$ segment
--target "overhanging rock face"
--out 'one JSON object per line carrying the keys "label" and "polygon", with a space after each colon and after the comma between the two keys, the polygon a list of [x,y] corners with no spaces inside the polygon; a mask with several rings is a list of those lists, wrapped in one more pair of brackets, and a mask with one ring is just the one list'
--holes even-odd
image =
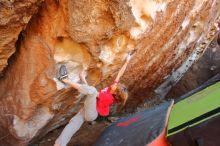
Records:
{"label": "overhanging rock face", "polygon": [[[72,116],[81,106],[79,99],[75,95],[76,92],[59,85],[55,78],[57,69],[62,64],[66,64],[69,71],[71,80],[79,81],[78,74],[82,67],[88,68],[88,80],[91,85],[99,85],[100,88],[110,84],[113,79],[122,65],[127,53],[135,49],[134,55],[121,81],[128,87],[129,95],[128,108],[134,107],[141,103],[147,98],[156,95],[164,96],[173,84],[178,81],[187,69],[200,57],[218,29],[217,23],[219,23],[220,5],[220,0],[171,0],[167,1],[143,0],[98,0],[82,1],[72,0],[45,0],[40,6],[37,14],[33,15],[24,30],[17,44],[17,50],[4,72],[3,76],[0,80],[0,145],[11,146],[15,144],[26,145],[30,142],[37,139],[57,127],[67,122],[68,117]],[[13,49],[19,33],[22,28],[15,32],[7,30],[4,35],[7,40],[14,39],[14,41],[0,42],[0,46],[10,43]],[[12,53],[6,57],[0,58],[0,62],[6,62],[8,58]],[[15,22],[8,23],[8,25],[14,25],[19,23],[23,19],[19,19]],[[5,8],[8,1],[4,1],[0,3]],[[0,54],[5,51],[5,47],[0,48]],[[12,15],[22,15],[22,12]],[[3,63],[1,70],[7,64]],[[35,3],[36,9],[39,5]],[[11,13],[8,17],[12,17]],[[3,40],[0,35],[0,40]]]}
{"label": "overhanging rock face", "polygon": [[0,1],[0,19],[1,17],[0,24],[0,73],[4,68],[7,64],[7,61],[10,56],[15,52],[15,44],[18,38],[19,34],[29,21],[32,15],[37,12],[38,8],[41,3],[42,0],[26,0],[16,1],[12,0],[12,1],[11,1],[4,0]]}

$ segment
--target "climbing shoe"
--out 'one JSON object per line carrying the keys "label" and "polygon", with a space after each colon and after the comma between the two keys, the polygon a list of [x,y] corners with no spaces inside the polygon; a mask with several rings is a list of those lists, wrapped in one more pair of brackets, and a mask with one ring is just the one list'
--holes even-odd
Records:
{"label": "climbing shoe", "polygon": [[56,77],[60,80],[62,80],[68,78],[68,74],[67,69],[65,65],[61,65],[59,70],[58,77]]}

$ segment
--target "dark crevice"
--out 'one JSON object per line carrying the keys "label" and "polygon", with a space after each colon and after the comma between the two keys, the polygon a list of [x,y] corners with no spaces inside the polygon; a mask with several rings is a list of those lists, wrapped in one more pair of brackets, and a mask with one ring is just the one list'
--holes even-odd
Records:
{"label": "dark crevice", "polygon": [[26,35],[24,30],[22,30],[18,36],[18,39],[15,44],[15,52],[10,56],[8,60],[8,64],[3,70],[0,74],[0,78],[4,77],[6,74],[8,70],[13,64],[17,59],[17,57],[20,52],[21,43],[25,38]]}
{"label": "dark crevice", "polygon": [[219,32],[217,40],[218,45],[220,45],[220,32]]}

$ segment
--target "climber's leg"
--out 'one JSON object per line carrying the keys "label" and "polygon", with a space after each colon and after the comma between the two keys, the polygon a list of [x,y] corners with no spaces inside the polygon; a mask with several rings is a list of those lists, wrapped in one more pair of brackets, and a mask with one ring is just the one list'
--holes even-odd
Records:
{"label": "climber's leg", "polygon": [[69,142],[71,138],[79,129],[83,123],[84,121],[83,112],[84,114],[83,109],[81,109],[69,122],[65,127],[60,135],[55,142],[55,145],[53,146],[66,146],[68,142]]}
{"label": "climber's leg", "polygon": [[80,86],[79,92],[83,94],[85,94],[86,98],[84,104],[84,109],[83,107],[84,113],[84,117],[86,121],[93,121],[97,118],[98,114],[96,108],[96,99],[98,95],[98,93],[95,87],[84,84]]}
{"label": "climber's leg", "polygon": [[98,114],[97,115],[96,104],[96,98],[98,94],[98,93],[95,87],[86,85],[87,84],[83,84],[79,86],[79,91],[80,93],[85,94],[86,98],[85,101],[84,106],[70,121],[66,126],[56,141],[54,146],[66,146],[69,141],[75,132],[78,131],[82,124],[83,124],[84,120],[88,121],[92,121],[96,119]]}

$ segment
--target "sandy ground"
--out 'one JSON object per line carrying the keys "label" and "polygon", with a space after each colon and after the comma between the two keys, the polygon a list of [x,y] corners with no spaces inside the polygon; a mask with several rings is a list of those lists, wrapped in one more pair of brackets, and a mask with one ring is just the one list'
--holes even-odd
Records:
{"label": "sandy ground", "polygon": [[[96,140],[104,129],[110,125],[112,123],[105,121],[101,121],[103,122],[95,122],[94,124],[87,122],[85,122],[78,132],[74,135],[68,145],[69,146],[91,146]],[[64,127],[63,127],[56,129],[49,133],[42,139],[38,142],[30,145],[28,146],[53,146],[54,142],[59,135],[62,131]]]}

